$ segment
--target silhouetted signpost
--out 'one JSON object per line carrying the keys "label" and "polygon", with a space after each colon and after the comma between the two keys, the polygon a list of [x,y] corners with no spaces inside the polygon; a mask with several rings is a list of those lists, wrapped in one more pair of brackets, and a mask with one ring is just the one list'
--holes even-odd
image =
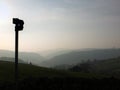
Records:
{"label": "silhouetted signpost", "polygon": [[17,18],[13,18],[13,24],[15,24],[15,76],[16,90],[17,90],[18,86],[18,45],[19,35],[19,31],[23,30],[24,21]]}

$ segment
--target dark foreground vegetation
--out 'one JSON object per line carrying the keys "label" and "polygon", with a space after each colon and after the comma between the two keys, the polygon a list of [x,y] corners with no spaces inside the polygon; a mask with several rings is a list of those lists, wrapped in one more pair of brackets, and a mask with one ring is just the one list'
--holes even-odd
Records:
{"label": "dark foreground vegetation", "polygon": [[[96,79],[92,79],[80,78],[68,78],[70,77],[64,78],[34,78],[30,77],[32,78],[27,78],[21,81],[19,81],[18,88],[18,90],[120,90],[120,80],[113,78]],[[7,83],[0,84],[0,90],[15,90],[15,84],[13,83],[5,82]]]}
{"label": "dark foreground vegetation", "polygon": [[[18,86],[18,90],[120,90],[120,79],[117,77],[112,77],[112,75],[106,76],[108,75],[103,75],[95,73],[78,72],[74,72],[62,70],[57,70],[48,68],[38,67],[33,65],[25,64],[19,64],[19,75]],[[8,62],[0,61],[0,90],[15,90],[14,73],[14,63],[12,62]]]}

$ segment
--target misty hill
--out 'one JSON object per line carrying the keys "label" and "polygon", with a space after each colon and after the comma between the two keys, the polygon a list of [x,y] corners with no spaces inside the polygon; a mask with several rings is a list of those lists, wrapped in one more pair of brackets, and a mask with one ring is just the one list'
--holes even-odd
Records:
{"label": "misty hill", "polygon": [[90,73],[94,73],[108,75],[113,76],[119,78],[120,74],[120,57],[116,57],[118,58],[114,58],[102,60],[96,61],[98,60],[92,61],[91,61],[87,62],[89,61],[75,65],[71,68],[69,69],[72,71],[78,72],[82,72],[86,73],[84,72]]}
{"label": "misty hill", "polygon": [[[20,52],[19,55],[19,59],[21,59],[26,63],[32,62],[30,63],[37,65],[44,60],[45,60],[45,58],[36,53],[30,52]],[[14,58],[15,56],[14,52],[12,51],[4,50],[0,50],[0,57],[9,57]]]}
{"label": "misty hill", "polygon": [[56,56],[68,53],[74,50],[64,49],[56,49],[54,50],[48,50],[39,52],[40,54],[41,55],[47,58],[48,59],[50,59]]}
{"label": "misty hill", "polygon": [[[15,58],[9,57],[0,57],[0,61],[4,61],[15,62]],[[19,59],[18,62],[19,63],[27,63],[23,61],[24,60]]]}
{"label": "misty hill", "polygon": [[120,49],[93,49],[95,50],[90,50],[86,51],[88,50],[82,51],[78,50],[74,51],[64,54],[56,56],[47,61],[42,62],[41,65],[48,67],[53,67],[54,66],[68,64],[68,65],[72,65],[85,61],[89,59],[90,60],[94,60],[95,59],[99,60],[113,58],[120,56]]}

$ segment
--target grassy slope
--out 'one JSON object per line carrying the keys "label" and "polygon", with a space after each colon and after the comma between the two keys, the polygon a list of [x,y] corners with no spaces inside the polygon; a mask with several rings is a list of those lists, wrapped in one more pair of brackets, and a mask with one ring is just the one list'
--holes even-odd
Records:
{"label": "grassy slope", "polygon": [[[19,78],[20,80],[25,78],[32,77],[49,77],[47,78],[56,77],[62,77],[60,78],[65,77],[78,77],[89,78],[98,77],[96,78],[101,78],[101,76],[93,74],[90,74],[77,72],[61,71],[56,70],[47,68],[39,67],[31,65],[25,64],[19,64]],[[14,81],[14,64],[15,63],[11,62],[0,61],[0,81]]]}
{"label": "grassy slope", "polygon": [[95,68],[97,72],[108,74],[112,75],[117,77],[120,76],[120,57],[116,58],[106,60],[100,61],[96,63],[95,62],[95,67],[93,68]]}

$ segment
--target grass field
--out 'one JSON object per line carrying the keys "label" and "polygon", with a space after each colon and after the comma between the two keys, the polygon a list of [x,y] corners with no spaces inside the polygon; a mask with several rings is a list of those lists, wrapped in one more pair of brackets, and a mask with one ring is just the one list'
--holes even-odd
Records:
{"label": "grass field", "polygon": [[[120,90],[119,84],[120,82],[120,80],[112,78],[105,78],[105,76],[92,73],[86,73],[74,72],[59,70],[55,70],[53,69],[40,67],[32,65],[26,64],[19,64],[19,77],[18,86],[18,90],[50,90],[48,89],[57,90],[90,90],[88,89],[95,90]],[[12,62],[8,62],[0,61],[0,90],[16,90],[14,79],[14,63]]]}
{"label": "grass field", "polygon": [[[101,78],[104,76],[100,75],[87,73],[73,72],[61,70],[56,70],[49,68],[40,67],[32,65],[26,64],[20,64],[18,65],[19,71],[19,80],[20,80],[31,77],[37,78],[44,77],[52,78],[57,77],[61,77],[59,78],[66,77],[71,77],[80,78],[78,77],[83,78]],[[0,61],[0,81],[13,81],[14,83],[14,64],[15,63],[11,62]]]}

